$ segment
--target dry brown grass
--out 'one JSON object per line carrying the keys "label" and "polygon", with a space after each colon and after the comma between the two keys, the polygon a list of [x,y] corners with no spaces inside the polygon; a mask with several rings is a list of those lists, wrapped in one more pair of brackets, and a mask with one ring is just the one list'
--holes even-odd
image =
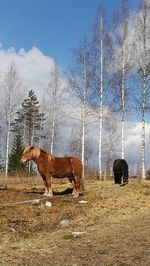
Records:
{"label": "dry brown grass", "polygon": [[[33,188],[32,183],[10,184],[8,179],[7,190],[0,190],[0,219],[1,223],[0,227],[1,231],[1,265],[42,265],[46,266],[51,265],[72,265],[76,266],[85,265],[104,265],[123,266],[127,265],[134,266],[138,265],[145,266],[149,266],[150,256],[150,248],[149,243],[150,235],[149,224],[150,214],[149,210],[150,206],[150,182],[146,181],[130,181],[128,185],[124,187],[114,186],[112,181],[101,182],[99,181],[85,181],[85,185],[87,192],[81,199],[87,200],[87,204],[79,204],[79,199],[74,199],[70,196],[55,196],[51,199],[52,207],[46,207],[44,201],[39,205],[34,205],[30,204],[7,207],[2,206],[6,203],[11,203],[24,200],[29,200],[42,197],[41,192],[43,189],[43,184],[34,184],[35,189],[33,194]],[[68,182],[64,183],[53,182],[53,188],[57,190],[62,190],[68,187]],[[61,219],[68,219],[70,223],[67,227],[62,227],[60,223]],[[76,235],[72,232],[82,232],[84,234]]]}

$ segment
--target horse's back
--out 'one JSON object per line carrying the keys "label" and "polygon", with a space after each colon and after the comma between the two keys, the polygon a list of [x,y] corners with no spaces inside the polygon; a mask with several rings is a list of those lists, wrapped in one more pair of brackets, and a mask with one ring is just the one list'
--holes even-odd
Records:
{"label": "horse's back", "polygon": [[65,157],[55,157],[55,159],[53,161],[53,167],[54,171],[58,172],[60,171],[65,174],[66,173],[81,172],[82,170],[82,165],[81,161],[77,157],[67,156]]}
{"label": "horse's back", "polygon": [[67,167],[71,167],[71,157],[66,157],[68,156],[64,157],[55,157],[53,161],[53,165],[56,167],[61,167],[62,169],[62,166]]}
{"label": "horse's back", "polygon": [[125,159],[116,159],[114,162],[113,167],[113,171],[116,172],[119,170],[121,171],[122,170],[128,170],[128,165]]}

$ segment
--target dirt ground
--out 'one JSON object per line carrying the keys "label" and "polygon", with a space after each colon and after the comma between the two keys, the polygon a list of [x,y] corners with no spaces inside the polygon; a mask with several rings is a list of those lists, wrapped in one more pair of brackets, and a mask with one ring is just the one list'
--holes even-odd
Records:
{"label": "dirt ground", "polygon": [[[0,265],[4,266],[15,265],[52,266],[58,265],[78,266],[82,265],[89,266],[109,265],[116,266],[137,265],[146,266],[150,266],[150,181],[131,180],[127,186],[123,187],[116,186],[110,181],[103,182],[97,181],[86,181],[85,186],[87,191],[84,196],[74,200],[71,195],[55,196],[39,202],[31,202],[28,200],[42,198],[42,186],[35,186],[37,187],[19,185],[7,186],[7,189],[0,189],[0,231],[1,235],[0,240]],[[54,184],[53,189],[62,190],[66,188],[69,184]],[[14,205],[15,202],[26,201],[25,203]],[[47,201],[52,202],[51,206],[47,206]]]}

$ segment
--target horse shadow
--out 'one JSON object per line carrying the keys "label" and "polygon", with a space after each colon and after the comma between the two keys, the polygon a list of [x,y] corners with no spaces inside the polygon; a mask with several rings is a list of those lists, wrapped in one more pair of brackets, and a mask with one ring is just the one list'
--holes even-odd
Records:
{"label": "horse shadow", "polygon": [[[66,188],[65,190],[61,191],[57,191],[53,190],[53,195],[56,196],[65,195],[72,194],[73,190],[73,188]],[[43,194],[44,192],[36,188],[32,188],[29,192],[28,190],[27,193],[32,194]]]}

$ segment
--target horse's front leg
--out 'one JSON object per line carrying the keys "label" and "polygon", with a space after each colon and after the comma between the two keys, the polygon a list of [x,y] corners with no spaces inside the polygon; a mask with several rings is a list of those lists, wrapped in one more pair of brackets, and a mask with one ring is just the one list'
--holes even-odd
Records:
{"label": "horse's front leg", "polygon": [[45,182],[44,180],[45,187],[45,191],[44,196],[50,197],[54,196],[53,195],[51,187],[51,181],[52,177],[46,177]]}

